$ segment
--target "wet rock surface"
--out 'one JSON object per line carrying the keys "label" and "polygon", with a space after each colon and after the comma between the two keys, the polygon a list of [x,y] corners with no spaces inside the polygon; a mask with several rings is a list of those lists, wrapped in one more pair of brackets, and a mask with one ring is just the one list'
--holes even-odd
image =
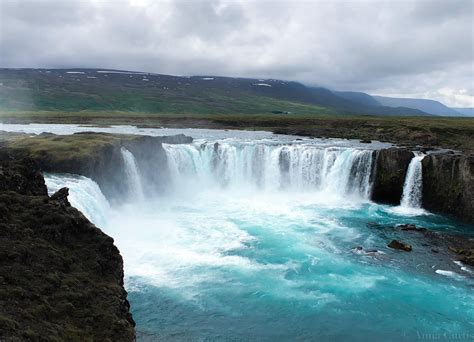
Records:
{"label": "wet rock surface", "polygon": [[395,205],[399,205],[402,196],[405,177],[409,164],[414,155],[410,150],[401,148],[390,148],[388,149],[383,149],[377,152],[372,194],[372,200],[381,203],[386,203]]}
{"label": "wet rock surface", "polygon": [[396,240],[392,240],[387,246],[393,249],[403,250],[404,251],[408,252],[412,251],[412,246],[404,242],[403,242]]}
{"label": "wet rock surface", "polygon": [[0,340],[11,341],[31,340],[36,341],[133,341],[135,337],[134,322],[129,311],[129,305],[123,285],[123,261],[112,239],[92,224],[76,209],[70,206],[67,200],[67,187],[48,197],[43,178],[36,163],[30,159],[16,159],[0,150]]}
{"label": "wet rock surface", "polygon": [[[421,271],[431,274],[439,269],[453,272],[467,278],[474,278],[474,257],[474,236],[468,235],[453,234],[447,231],[435,231],[420,227],[413,224],[391,225],[385,225],[372,222],[368,222],[367,226],[369,230],[386,241],[387,245],[385,250],[380,246],[373,246],[369,249],[360,247],[362,251],[367,251],[375,247],[388,253],[382,262],[389,263],[393,261],[395,266],[401,264],[408,268],[412,268],[418,272]],[[401,253],[395,249],[405,250],[406,245],[411,247],[410,253]],[[360,252],[356,254],[367,256],[367,253]]]}

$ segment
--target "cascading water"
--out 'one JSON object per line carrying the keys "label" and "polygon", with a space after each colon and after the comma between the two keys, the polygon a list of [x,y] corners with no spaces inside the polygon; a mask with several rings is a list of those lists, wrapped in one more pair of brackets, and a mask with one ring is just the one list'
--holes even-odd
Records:
{"label": "cascading water", "polygon": [[48,191],[51,195],[63,187],[69,187],[69,201],[89,219],[93,223],[100,227],[104,226],[107,222],[106,218],[110,209],[110,206],[107,200],[102,193],[98,185],[92,180],[86,177],[67,174],[45,174],[44,176]]}
{"label": "cascading water", "polygon": [[415,155],[410,162],[405,179],[403,189],[403,193],[401,201],[401,206],[407,208],[421,208],[422,202],[422,161],[425,155],[420,152],[415,152],[414,151]]}
{"label": "cascading water", "polygon": [[134,200],[143,200],[144,196],[140,174],[138,166],[133,154],[128,150],[124,147],[122,147],[121,152],[124,163],[124,169],[126,177],[126,182],[128,186],[129,190],[129,196]]}
{"label": "cascading water", "polygon": [[[128,295],[138,334],[158,340],[315,340],[400,340],[415,340],[422,336],[460,336],[471,329],[474,298],[468,272],[450,262],[454,268],[433,269],[432,265],[439,267],[439,254],[423,253],[421,244],[413,244],[413,254],[387,249],[387,234],[397,234],[386,227],[409,222],[433,230],[440,225],[435,215],[409,215],[368,201],[374,152],[365,146],[336,144],[332,141],[297,141],[219,137],[184,145],[164,145],[167,163],[165,182],[170,182],[170,192],[161,192],[142,201],[143,185],[150,186],[149,170],[139,169],[146,161],[136,160],[130,151],[122,150],[124,172],[130,191],[125,193],[126,201],[112,202],[111,209],[96,183],[87,178],[68,175],[47,175],[46,180],[50,193],[65,185],[70,188],[70,202],[113,238],[123,257]],[[421,191],[421,155],[413,159],[407,175],[404,199],[409,203],[419,203]],[[362,246],[371,253],[353,253],[354,246]],[[415,265],[410,264],[412,254],[417,257]],[[375,228],[368,222],[377,222],[382,228]],[[446,219],[441,226],[450,224]]]}
{"label": "cascading water", "polygon": [[214,143],[201,143],[182,145],[164,145],[168,160],[172,180],[177,185],[187,183],[186,188],[199,186],[208,188],[217,186],[232,189],[252,189],[262,191],[274,191],[278,190],[297,191],[319,191],[334,195],[341,195],[352,194],[367,199],[370,193],[370,177],[372,169],[372,159],[373,151],[350,148],[332,147],[323,147],[315,145],[303,144],[283,145],[272,143],[232,142],[222,142]]}

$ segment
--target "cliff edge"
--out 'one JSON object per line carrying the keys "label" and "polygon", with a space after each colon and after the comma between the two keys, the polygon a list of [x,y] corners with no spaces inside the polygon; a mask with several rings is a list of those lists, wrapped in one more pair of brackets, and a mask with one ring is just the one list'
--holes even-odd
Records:
{"label": "cliff edge", "polygon": [[27,158],[16,159],[0,149],[0,340],[17,341],[29,340],[48,341],[81,340],[112,341],[133,341],[135,337],[134,322],[129,311],[129,305],[123,283],[123,261],[112,239],[91,223],[76,209],[69,205],[66,188],[49,198],[42,175],[35,161]]}

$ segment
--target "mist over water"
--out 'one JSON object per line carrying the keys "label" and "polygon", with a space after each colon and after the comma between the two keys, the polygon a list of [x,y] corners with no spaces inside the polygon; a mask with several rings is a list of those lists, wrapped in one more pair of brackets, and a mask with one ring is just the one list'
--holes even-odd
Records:
{"label": "mist over water", "polygon": [[[461,265],[448,265],[420,252],[422,245],[415,245],[412,254],[395,251],[386,247],[393,233],[390,228],[374,228],[373,223],[388,227],[403,223],[412,223],[435,230],[463,230],[457,223],[436,215],[407,215],[388,206],[374,204],[369,201],[374,160],[373,147],[334,141],[290,141],[257,137],[227,138],[201,137],[191,144],[164,146],[170,185],[166,191],[153,197],[139,196],[147,184],[131,151],[122,150],[129,191],[122,203],[110,206],[97,185],[89,178],[66,175],[47,175],[46,179],[50,192],[62,186],[70,186],[70,201],[114,239],[124,259],[127,290],[140,338],[152,337],[167,340],[205,339],[228,340],[314,340],[316,335],[322,340],[414,340],[421,334],[464,333],[473,331],[474,299],[471,270]],[[367,254],[353,248],[361,245],[365,250],[378,249],[377,253]]]}

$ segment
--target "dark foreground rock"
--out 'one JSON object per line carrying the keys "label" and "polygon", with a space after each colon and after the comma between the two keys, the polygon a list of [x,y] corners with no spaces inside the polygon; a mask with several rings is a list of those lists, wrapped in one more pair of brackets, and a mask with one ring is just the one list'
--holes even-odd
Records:
{"label": "dark foreground rock", "polygon": [[465,155],[449,153],[434,153],[426,156],[422,161],[423,169],[423,207],[431,211],[452,215],[466,222],[474,222],[474,155]]}
{"label": "dark foreground rock", "polygon": [[376,164],[374,175],[372,198],[375,202],[386,203],[395,205],[399,205],[401,200],[406,172],[409,164],[414,155],[411,151],[401,148],[390,148],[377,151]]}
{"label": "dark foreground rock", "polygon": [[0,151],[0,340],[13,341],[33,340],[38,341],[133,341],[135,337],[134,322],[129,311],[129,305],[123,285],[123,261],[112,239],[92,224],[77,210],[67,203],[67,190],[62,189],[52,198],[48,197],[44,181],[35,163],[30,160],[15,160]]}

